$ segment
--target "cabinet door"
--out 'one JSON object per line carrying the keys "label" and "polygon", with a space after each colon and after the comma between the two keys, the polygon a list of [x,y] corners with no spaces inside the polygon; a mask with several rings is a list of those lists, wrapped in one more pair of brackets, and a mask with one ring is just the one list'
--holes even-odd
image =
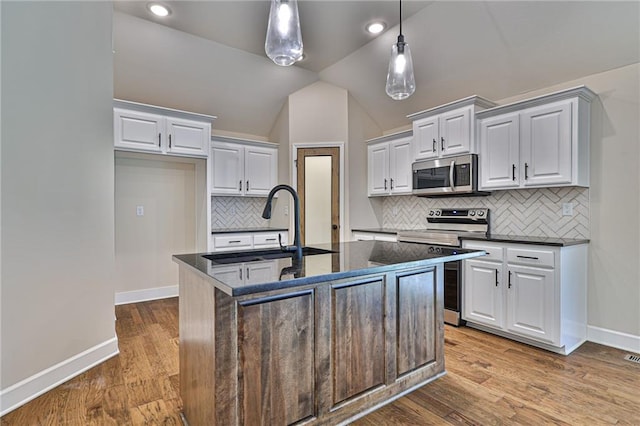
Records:
{"label": "cabinet door", "polygon": [[558,318],[556,302],[559,298],[555,293],[554,271],[549,269],[535,268],[530,267],[509,265],[508,270],[507,309],[507,327],[508,331],[546,343],[559,344],[559,332],[557,324]]}
{"label": "cabinet door", "polygon": [[242,266],[237,264],[230,266],[218,266],[210,267],[208,273],[216,279],[229,286],[237,286],[243,284],[244,280],[244,274],[242,270]]}
{"label": "cabinet door", "polygon": [[503,314],[504,308],[503,292],[502,288],[504,284],[502,274],[502,263],[473,260],[464,261],[464,290],[463,308],[465,320],[497,328],[504,328],[504,318]]}
{"label": "cabinet door", "polygon": [[277,265],[277,261],[267,261],[263,262],[253,262],[245,264],[245,284],[254,284],[275,281],[277,281],[279,277],[279,271],[276,271]]}
{"label": "cabinet door", "polygon": [[247,146],[244,149],[245,174],[244,179],[245,191],[245,195],[249,195],[266,196],[276,184],[277,180],[277,150],[271,148]]}
{"label": "cabinet door", "polygon": [[244,190],[244,148],[240,145],[218,142],[214,142],[212,148],[212,194],[217,195],[242,195]]}
{"label": "cabinet door", "polygon": [[524,175],[523,185],[528,186],[545,186],[572,183],[572,127],[571,117],[572,105],[571,100],[524,110],[521,114],[521,143],[522,151],[521,156],[524,169]]}
{"label": "cabinet door", "polygon": [[435,158],[439,156],[440,148],[440,144],[439,121],[438,116],[434,116],[419,120],[413,121],[414,149],[414,160],[423,159]]}
{"label": "cabinet door", "polygon": [[390,143],[390,156],[389,173],[390,179],[389,186],[391,194],[404,194],[411,193],[412,189],[412,170],[411,166],[413,158],[412,143],[412,138],[404,138]]}
{"label": "cabinet door", "polygon": [[471,107],[466,107],[460,109],[441,114],[440,117],[440,155],[444,156],[457,155],[471,152]]}
{"label": "cabinet door", "polygon": [[520,185],[519,140],[519,113],[512,113],[500,116],[492,117],[480,121],[480,171],[480,189],[501,189],[517,187]]}
{"label": "cabinet door", "polygon": [[209,149],[209,143],[211,136],[211,125],[207,123],[174,118],[167,118],[166,122],[167,140],[167,152],[169,153],[192,156],[207,157]]}
{"label": "cabinet door", "polygon": [[165,120],[163,116],[149,113],[138,112],[115,108],[114,111],[114,144],[115,148],[152,152],[162,152],[163,137],[165,130]]}
{"label": "cabinet door", "polygon": [[388,142],[383,144],[370,145],[368,148],[368,195],[385,195],[389,193],[388,171],[389,169],[389,146]]}

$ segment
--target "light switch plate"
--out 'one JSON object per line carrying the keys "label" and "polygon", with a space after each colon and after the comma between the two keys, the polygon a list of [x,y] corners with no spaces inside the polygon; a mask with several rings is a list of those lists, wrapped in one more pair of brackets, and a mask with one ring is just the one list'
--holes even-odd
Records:
{"label": "light switch plate", "polygon": [[562,215],[565,216],[573,216],[573,203],[563,203],[562,206]]}

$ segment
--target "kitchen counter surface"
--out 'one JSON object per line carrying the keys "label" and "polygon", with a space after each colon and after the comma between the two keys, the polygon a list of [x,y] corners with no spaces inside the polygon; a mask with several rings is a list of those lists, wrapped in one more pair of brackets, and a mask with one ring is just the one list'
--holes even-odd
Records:
{"label": "kitchen counter surface", "polygon": [[486,236],[481,235],[475,236],[466,236],[460,239],[465,240],[472,240],[487,241],[511,243],[556,246],[561,246],[561,247],[574,245],[587,244],[589,243],[589,239],[580,239],[562,238],[535,236],[528,237],[524,236],[498,235],[491,234]]}
{"label": "kitchen counter surface", "polygon": [[[462,249],[453,247],[434,246],[421,244],[399,243],[376,241],[356,241],[341,243],[334,246],[327,244],[319,244],[312,247],[334,250],[333,253],[305,256],[298,268],[294,267],[291,257],[264,261],[217,264],[202,256],[208,253],[174,255],[173,260],[180,264],[188,266],[209,277],[216,288],[231,296],[239,296],[308,285],[317,283],[397,270],[429,266],[445,262],[460,260],[484,255],[484,251]],[[266,279],[246,280],[238,279],[239,274],[228,272],[253,264],[259,266],[260,262],[271,265],[275,274]],[[251,254],[251,251],[243,251],[243,255]]]}
{"label": "kitchen counter surface", "polygon": [[213,229],[210,234],[240,233],[266,232],[275,231],[288,231],[288,228],[276,227],[248,227],[244,228],[223,228]]}

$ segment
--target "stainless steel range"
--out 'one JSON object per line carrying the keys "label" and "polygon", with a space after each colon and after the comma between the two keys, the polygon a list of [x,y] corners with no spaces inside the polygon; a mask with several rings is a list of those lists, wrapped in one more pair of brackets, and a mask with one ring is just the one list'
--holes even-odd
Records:
{"label": "stainless steel range", "polygon": [[[460,238],[466,235],[487,235],[489,231],[489,208],[470,208],[468,209],[429,209],[427,219],[427,228],[422,230],[410,230],[398,232],[398,241],[435,245],[455,246],[461,247]],[[444,292],[445,322],[456,326],[461,324],[461,313],[462,309],[461,296],[461,261],[445,263]]]}

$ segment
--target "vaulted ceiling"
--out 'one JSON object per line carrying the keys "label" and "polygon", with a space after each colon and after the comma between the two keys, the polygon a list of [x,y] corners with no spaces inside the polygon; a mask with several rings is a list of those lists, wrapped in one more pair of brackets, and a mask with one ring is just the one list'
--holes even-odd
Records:
{"label": "vaulted ceiling", "polygon": [[[173,12],[165,19],[151,17],[146,8],[146,1],[118,1],[114,2],[114,95],[118,98],[219,116],[214,128],[267,137],[288,95],[320,79],[346,89],[384,131],[407,125],[406,115],[474,94],[491,99],[500,99],[634,63],[640,62],[640,2],[583,1],[404,1],[403,6],[403,31],[412,51],[417,87],[416,93],[405,101],[393,101],[385,95],[384,86],[391,46],[398,34],[398,1],[358,1],[298,0],[306,59],[291,67],[276,67],[263,52],[269,6],[269,1],[163,1]],[[384,19],[388,30],[376,37],[366,34],[364,26],[374,19]]]}

